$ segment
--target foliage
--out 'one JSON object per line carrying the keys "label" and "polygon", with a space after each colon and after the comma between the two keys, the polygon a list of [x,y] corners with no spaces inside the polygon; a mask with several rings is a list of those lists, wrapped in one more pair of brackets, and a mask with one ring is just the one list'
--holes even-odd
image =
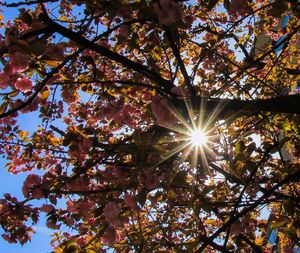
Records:
{"label": "foliage", "polygon": [[[117,0],[111,1],[53,0],[31,1],[2,3],[0,52],[2,69],[0,73],[1,102],[0,111],[1,154],[8,160],[7,168],[10,173],[30,172],[21,188],[25,199],[19,200],[7,193],[0,201],[2,237],[9,242],[27,243],[33,230],[30,223],[36,223],[41,212],[47,215],[47,227],[54,230],[53,251],[67,253],[78,252],[144,252],[274,252],[274,246],[268,242],[268,233],[277,228],[281,252],[292,252],[292,248],[299,243],[300,163],[299,147],[300,121],[300,97],[297,93],[299,74],[299,47],[300,7],[298,1],[288,0],[200,0],[188,1],[166,0]],[[199,147],[190,142],[191,131],[199,127],[206,134],[207,142]],[[22,128],[20,116],[29,118],[37,114],[41,122],[32,122],[32,130]],[[18,13],[13,20],[7,20],[6,15],[12,8],[18,8]],[[286,25],[282,26],[283,17],[289,18]]]}

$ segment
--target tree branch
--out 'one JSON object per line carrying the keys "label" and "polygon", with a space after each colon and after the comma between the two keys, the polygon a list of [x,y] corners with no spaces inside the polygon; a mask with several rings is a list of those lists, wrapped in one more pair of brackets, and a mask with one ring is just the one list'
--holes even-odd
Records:
{"label": "tree branch", "polygon": [[180,53],[176,45],[172,35],[169,28],[167,27],[165,28],[166,36],[172,49],[174,55],[178,63],[180,69],[185,81],[185,83],[187,86],[191,94],[191,95],[196,96],[195,91],[192,85],[188,74],[183,61],[181,57]]}
{"label": "tree branch", "polygon": [[234,216],[230,220],[226,222],[212,235],[201,245],[195,253],[200,253],[218,236],[223,232],[225,231],[228,226],[240,218],[244,216],[244,215],[258,207],[263,201],[265,199],[266,199],[272,195],[272,193],[282,186],[288,183],[294,182],[298,182],[300,178],[300,171],[296,171],[298,172],[291,174],[271,188],[267,191],[251,205],[245,208]]}
{"label": "tree branch", "polygon": [[263,252],[260,247],[259,247],[254,243],[247,238],[244,234],[240,234],[239,237],[239,238],[245,242],[252,248],[254,253],[263,253]]}
{"label": "tree branch", "polygon": [[[202,110],[209,114],[213,113],[217,115],[217,118],[222,119],[240,117],[238,116],[255,115],[261,112],[283,113],[300,114],[300,95],[294,95],[280,96],[268,99],[243,100],[235,99],[224,99],[214,98],[192,97],[190,98],[192,107],[193,110],[197,113]],[[183,99],[178,98],[173,102],[173,106],[181,110],[184,114],[189,115]],[[205,109],[204,109],[202,105],[205,105]]]}
{"label": "tree branch", "polygon": [[74,42],[78,45],[82,47],[87,48],[97,53],[121,64],[128,68],[137,72],[151,80],[157,83],[162,85],[165,89],[170,90],[173,86],[170,81],[163,78],[156,72],[139,63],[132,61],[129,59],[94,42],[89,40],[74,32],[55,22],[45,13],[39,15],[39,18],[46,24],[54,29],[58,33]]}

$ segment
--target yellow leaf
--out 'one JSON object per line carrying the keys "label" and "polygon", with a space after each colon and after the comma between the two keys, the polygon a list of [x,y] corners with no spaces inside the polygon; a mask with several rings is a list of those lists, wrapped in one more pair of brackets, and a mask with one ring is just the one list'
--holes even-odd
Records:
{"label": "yellow leaf", "polygon": [[54,67],[54,68],[58,66],[62,61],[52,60],[46,60],[45,63],[50,67]]}
{"label": "yellow leaf", "polygon": [[216,221],[213,219],[207,219],[209,220],[205,220],[204,223],[206,225],[210,225],[215,223]]}
{"label": "yellow leaf", "polygon": [[5,102],[4,103],[0,105],[0,114],[2,114],[6,112],[8,105],[8,104],[9,103]]}
{"label": "yellow leaf", "polygon": [[259,246],[261,246],[263,244],[264,240],[264,238],[259,238],[255,239],[255,244]]}
{"label": "yellow leaf", "polygon": [[88,249],[87,252],[90,253],[96,253],[96,251],[92,249]]}
{"label": "yellow leaf", "polygon": [[4,21],[3,20],[3,15],[0,14],[0,22]]}
{"label": "yellow leaf", "polygon": [[48,90],[40,92],[39,97],[44,100],[45,100],[50,96],[50,92],[51,91]]}
{"label": "yellow leaf", "polygon": [[174,199],[176,196],[176,194],[174,190],[173,189],[169,189],[167,193],[167,197],[170,199]]}
{"label": "yellow leaf", "polygon": [[58,145],[62,143],[62,139],[61,138],[51,137],[50,136],[50,140],[53,145]]}
{"label": "yellow leaf", "polygon": [[108,141],[110,143],[108,144],[113,144],[117,143],[117,138],[113,137],[110,137]]}
{"label": "yellow leaf", "polygon": [[28,136],[28,131],[24,131],[20,130],[18,133],[19,137],[22,139]]}
{"label": "yellow leaf", "polygon": [[7,95],[10,97],[14,97],[16,96],[21,92],[19,90],[16,90],[11,92]]}
{"label": "yellow leaf", "polygon": [[62,253],[63,251],[63,249],[58,247],[57,247],[54,252],[55,253]]}

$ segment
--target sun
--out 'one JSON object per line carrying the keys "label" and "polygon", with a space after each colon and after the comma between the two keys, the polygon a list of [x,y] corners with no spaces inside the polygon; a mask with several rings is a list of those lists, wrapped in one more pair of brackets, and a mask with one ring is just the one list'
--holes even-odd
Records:
{"label": "sun", "polygon": [[196,129],[195,129],[191,132],[190,137],[190,138],[192,145],[197,147],[201,147],[205,145],[206,145],[207,141],[207,136],[206,134],[202,129],[198,128]]}

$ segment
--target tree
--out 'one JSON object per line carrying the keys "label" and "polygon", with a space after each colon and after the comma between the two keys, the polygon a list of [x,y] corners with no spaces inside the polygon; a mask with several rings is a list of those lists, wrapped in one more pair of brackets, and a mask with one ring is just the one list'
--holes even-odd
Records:
{"label": "tree", "polygon": [[[274,252],[267,238],[267,230],[278,229],[281,252],[292,252],[300,237],[299,223],[300,133],[300,97],[297,93],[298,85],[300,7],[298,1],[238,0],[181,1],[173,0],[122,0],[106,1],[58,0],[32,0],[2,4],[1,28],[5,31],[0,41],[2,70],[0,74],[1,102],[0,112],[1,152],[8,161],[8,171],[15,174],[30,171],[22,188],[24,199],[19,200],[8,193],[0,200],[2,235],[8,242],[25,244],[33,231],[31,223],[36,223],[41,212],[47,213],[47,226],[55,231],[62,230],[53,239],[54,252],[124,252]],[[36,129],[30,133],[22,128],[19,115],[39,115],[40,122],[32,122]],[[5,20],[6,10],[17,7],[20,13],[11,21]],[[290,16],[286,26],[282,28],[280,23],[283,16]],[[260,36],[265,36],[271,42],[258,44]],[[192,138],[203,138],[197,142]]]}

